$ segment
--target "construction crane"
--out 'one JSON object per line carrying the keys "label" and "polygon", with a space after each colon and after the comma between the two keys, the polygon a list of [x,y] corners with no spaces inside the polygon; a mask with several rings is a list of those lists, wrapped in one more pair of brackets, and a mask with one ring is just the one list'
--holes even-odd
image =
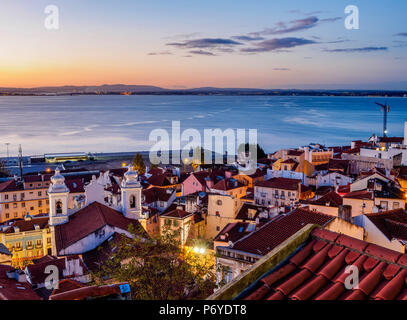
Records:
{"label": "construction crane", "polygon": [[387,102],[386,100],[386,104],[383,104],[376,102],[375,103],[380,106],[384,113],[383,126],[383,137],[387,137],[387,115],[390,110]]}

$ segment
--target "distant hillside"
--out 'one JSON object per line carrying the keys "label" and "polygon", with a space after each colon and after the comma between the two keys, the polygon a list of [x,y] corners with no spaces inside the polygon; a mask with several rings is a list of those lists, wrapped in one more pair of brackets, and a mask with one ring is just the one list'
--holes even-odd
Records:
{"label": "distant hillside", "polygon": [[159,92],[167,90],[156,86],[138,85],[132,85],[116,84],[110,85],[104,84],[106,85],[94,86],[52,86],[46,87],[24,88],[0,88],[0,93],[25,94],[49,94],[84,93],[94,93],[98,92],[105,93],[136,92]]}
{"label": "distant hillside", "polygon": [[114,94],[153,95],[256,95],[279,96],[379,96],[400,97],[407,97],[407,90],[401,90],[397,91],[391,90],[363,90],[307,89],[272,89],[250,88],[227,88],[205,87],[186,89],[167,89],[155,86],[144,85],[106,84],[98,86],[53,86],[30,88],[0,88],[0,95],[84,95],[107,94],[116,95]]}

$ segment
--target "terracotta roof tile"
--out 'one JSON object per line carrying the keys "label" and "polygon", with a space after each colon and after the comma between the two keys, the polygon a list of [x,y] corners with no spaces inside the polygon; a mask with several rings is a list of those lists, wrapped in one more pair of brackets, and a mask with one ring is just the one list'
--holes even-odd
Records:
{"label": "terracotta roof tile", "polygon": [[140,226],[140,223],[136,220],[128,219],[120,212],[97,202],[94,202],[79,210],[70,216],[68,222],[64,224],[56,225],[55,230],[56,247],[58,252],[63,249],[68,247],[79,240],[85,237],[106,225],[114,226],[123,230],[127,231],[130,224],[133,224],[136,228]]}
{"label": "terracotta roof tile", "polygon": [[296,179],[284,178],[273,178],[271,179],[266,181],[260,182],[257,183],[256,186],[269,188],[274,188],[287,190],[291,190],[295,191],[300,189],[301,180]]}
{"label": "terracotta roof tile", "polygon": [[245,237],[239,240],[233,245],[233,249],[247,252],[259,255],[265,255],[277,246],[308,224],[315,224],[323,226],[334,218],[334,217],[300,208],[286,215],[278,217],[278,218],[267,223],[257,230]]}
{"label": "terracotta roof tile", "polygon": [[[403,300],[407,299],[407,253],[406,255],[359,240],[338,234],[334,235],[321,229],[316,229],[311,234],[305,245],[300,247],[299,251],[294,256],[275,267],[273,271],[262,278],[245,296],[254,299],[281,300],[289,299],[296,300],[361,300],[370,299],[390,300],[394,299]],[[359,272],[359,282],[357,287],[347,289],[344,284],[351,273],[346,271],[349,265],[355,266]]]}

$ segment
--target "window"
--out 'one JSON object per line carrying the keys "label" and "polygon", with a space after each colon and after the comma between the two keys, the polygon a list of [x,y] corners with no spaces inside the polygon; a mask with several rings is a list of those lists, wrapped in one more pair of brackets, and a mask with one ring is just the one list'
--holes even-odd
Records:
{"label": "window", "polygon": [[8,200],[9,198],[8,194],[5,195],[5,200]]}
{"label": "window", "polygon": [[388,202],[386,201],[380,201],[380,206],[383,210],[387,210],[388,206]]}
{"label": "window", "polygon": [[20,196],[21,200],[23,200],[25,196],[25,193],[21,193]]}
{"label": "window", "polygon": [[216,228],[217,231],[220,231],[220,227],[218,225]]}
{"label": "window", "polygon": [[33,211],[34,209],[34,207],[30,207],[30,210]]}
{"label": "window", "polygon": [[9,219],[9,213],[6,213],[5,215],[6,219]]}
{"label": "window", "polygon": [[173,226],[175,227],[179,227],[177,226],[179,225],[177,220],[174,220],[173,222]]}
{"label": "window", "polygon": [[18,206],[18,204],[17,203],[13,203],[13,208],[17,208]]}
{"label": "window", "polygon": [[17,218],[18,217],[18,213],[16,211],[14,214],[14,218]]}
{"label": "window", "polygon": [[398,209],[399,207],[399,202],[393,202],[393,209]]}
{"label": "window", "polygon": [[221,200],[217,200],[217,205],[221,206],[222,205],[222,201]]}
{"label": "window", "polygon": [[131,195],[130,198],[130,208],[136,208],[136,200],[134,195]]}
{"label": "window", "polygon": [[56,213],[58,214],[62,214],[62,203],[61,201],[57,201],[56,204]]}
{"label": "window", "polygon": [[42,191],[38,191],[38,196],[42,196]]}
{"label": "window", "polygon": [[34,241],[30,240],[29,241],[28,240],[26,244],[28,248],[32,247],[33,246],[33,242]]}
{"label": "window", "polygon": [[166,219],[165,221],[165,225],[170,226],[171,224],[171,220],[170,219]]}
{"label": "window", "polygon": [[5,209],[9,209],[9,204],[5,204]]}
{"label": "window", "polygon": [[38,206],[41,207],[42,205],[42,200],[39,200],[38,202]]}
{"label": "window", "polygon": [[47,244],[51,244],[51,238],[47,238]]}
{"label": "window", "polygon": [[22,202],[21,205],[22,208],[25,208],[25,202]]}

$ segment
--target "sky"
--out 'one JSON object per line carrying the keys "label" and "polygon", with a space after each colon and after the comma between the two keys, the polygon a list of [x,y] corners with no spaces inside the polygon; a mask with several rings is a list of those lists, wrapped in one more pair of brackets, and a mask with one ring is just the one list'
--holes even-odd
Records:
{"label": "sky", "polygon": [[[407,89],[407,25],[406,20],[407,0],[340,0],[330,1],[283,0],[204,0],[113,0],[1,0],[0,5],[0,87],[21,87],[116,84],[153,85],[173,89],[213,86],[249,88],[388,89],[400,90]],[[346,16],[345,9],[350,4],[359,8],[359,29],[347,30],[344,23]],[[56,5],[59,15],[59,29],[48,30],[43,23],[49,15],[44,10],[49,5]]]}

